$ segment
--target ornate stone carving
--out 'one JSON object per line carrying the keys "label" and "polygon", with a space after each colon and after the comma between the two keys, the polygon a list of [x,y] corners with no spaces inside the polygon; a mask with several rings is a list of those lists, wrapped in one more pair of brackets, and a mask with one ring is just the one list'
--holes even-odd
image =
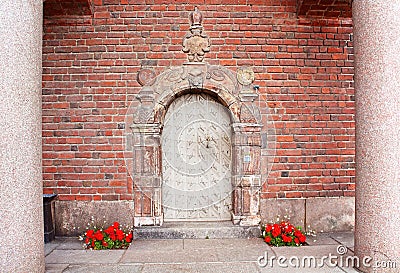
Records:
{"label": "ornate stone carving", "polygon": [[153,85],[156,79],[156,74],[154,70],[150,68],[143,68],[138,72],[137,76],[137,80],[140,85],[144,86],[148,86]]}
{"label": "ornate stone carving", "polygon": [[245,86],[247,86],[253,83],[255,78],[254,73],[252,69],[248,67],[241,67],[243,68],[239,68],[237,72],[237,79],[239,83]]}
{"label": "ornate stone carving", "polygon": [[203,71],[200,69],[194,68],[196,69],[191,69],[188,73],[188,78],[189,84],[191,88],[201,88],[203,85],[203,80],[204,82],[203,75]]}
{"label": "ornate stone carving", "polygon": [[251,86],[255,79],[255,76],[253,70],[249,67],[243,67],[238,69],[237,74],[236,73],[237,80],[240,84],[240,91],[239,96],[242,102],[251,102],[255,100],[258,96],[255,91]]}
{"label": "ornate stone carving", "polygon": [[137,124],[146,124],[152,122],[154,114],[153,113],[153,109],[149,107],[145,107],[141,106],[136,111],[133,116],[133,122]]}
{"label": "ornate stone carving", "polygon": [[[222,205],[231,206],[224,212],[231,211],[232,215],[224,214],[227,219],[231,218],[235,224],[248,225],[258,225],[260,220],[259,213],[259,195],[261,184],[265,179],[267,172],[261,173],[260,165],[266,161],[262,151],[261,139],[262,135],[261,114],[259,107],[258,94],[252,86],[254,79],[254,72],[249,68],[242,68],[236,73],[222,66],[213,66],[201,61],[205,55],[203,50],[200,55],[195,51],[188,52],[192,61],[178,67],[172,67],[162,73],[154,81],[151,70],[138,73],[138,80],[143,86],[132,106],[132,111],[130,149],[132,156],[132,167],[135,196],[135,225],[161,225],[169,206],[162,206],[161,201],[169,203],[167,198],[175,197],[169,201],[179,200],[180,196],[172,196],[166,187],[162,188],[163,183],[170,177],[168,172],[172,171],[163,160],[172,160],[174,167],[179,150],[168,150],[168,142],[164,142],[168,136],[168,117],[174,114],[174,103],[181,105],[181,99],[185,97],[201,96],[199,90],[192,91],[189,89],[204,89],[228,109],[227,128],[233,128],[226,137],[216,129],[208,130],[201,122],[199,127],[194,127],[197,123],[182,122],[175,120],[174,126],[170,132],[172,143],[180,139],[183,146],[179,146],[181,150],[190,151],[185,155],[188,160],[197,160],[201,157],[194,153],[199,151],[203,157],[207,151],[215,152],[217,140],[224,141],[230,137],[231,141],[226,147],[230,148],[232,152],[221,153],[218,168],[222,168],[224,162],[222,155],[227,155],[231,160],[231,173],[226,176],[230,183],[222,184],[232,186],[233,195],[227,195],[230,199]],[[193,109],[189,108],[188,113],[194,115],[200,113],[209,119],[218,118],[210,126],[218,125],[221,120],[214,113],[214,109],[208,106],[209,102],[199,99],[199,105]],[[196,33],[201,33],[201,13],[194,12],[190,17],[191,29],[188,39]],[[198,201],[203,204],[215,191],[202,194],[199,198],[188,198],[189,205]],[[179,125],[192,130],[187,132],[188,140],[194,139],[194,142],[186,141],[178,131]],[[184,214],[175,215],[171,218],[192,218],[197,216],[185,210]],[[221,169],[214,170],[210,169],[210,173],[220,174]],[[195,133],[200,131],[195,131],[206,128],[205,133]],[[185,113],[178,118],[190,118]],[[168,151],[172,151],[174,157],[168,157]],[[213,206],[212,211],[218,212],[217,207]],[[205,112],[198,112],[204,106]],[[161,143],[166,146],[161,149]],[[204,162],[214,162],[212,159]],[[197,150],[193,146],[202,148]]]}
{"label": "ornate stone carving", "polygon": [[207,75],[207,79],[212,79],[216,81],[223,81],[226,77],[225,78],[225,73],[218,67],[219,68],[214,68],[212,67],[208,70]]}
{"label": "ornate stone carving", "polygon": [[144,107],[145,106],[149,107],[149,104],[152,104],[154,100],[154,90],[151,86],[155,83],[156,79],[156,74],[154,70],[150,68],[143,68],[138,72],[137,76],[137,80],[139,84],[143,86],[143,87],[140,92],[137,96],[137,98],[141,103]]}
{"label": "ornate stone carving", "polygon": [[203,27],[201,24],[202,20],[202,16],[200,12],[196,6],[195,9],[190,15],[189,18],[191,24],[190,28],[190,32],[186,34],[183,40],[183,52],[188,53],[188,58],[189,62],[202,62],[204,58],[204,54],[210,51],[210,44],[209,37],[203,33]]}

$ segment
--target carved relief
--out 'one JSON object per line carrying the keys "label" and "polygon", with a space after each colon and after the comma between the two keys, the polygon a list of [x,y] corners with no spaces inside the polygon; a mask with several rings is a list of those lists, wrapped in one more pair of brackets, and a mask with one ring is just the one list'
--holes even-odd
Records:
{"label": "carved relief", "polygon": [[150,68],[144,68],[140,70],[137,75],[137,80],[140,85],[144,86],[148,86],[153,85],[156,79],[156,74],[154,70]]}
{"label": "carved relief", "polygon": [[143,106],[139,107],[135,113],[134,112],[133,122],[137,124],[143,124],[152,123],[154,114],[153,113],[153,109],[149,107],[141,107]]}
{"label": "carved relief", "polygon": [[237,72],[237,79],[239,83],[245,86],[247,86],[253,83],[255,78],[254,73],[252,69],[248,67],[241,67],[243,68],[239,68]]}
{"label": "carved relief", "polygon": [[200,12],[196,6],[195,11],[190,14],[189,19],[191,24],[190,29],[190,33],[186,34],[183,40],[183,52],[188,53],[188,58],[189,62],[202,62],[204,58],[204,54],[210,51],[210,43],[209,39],[207,35],[203,33],[203,27],[201,24],[202,20],[202,16]]}
{"label": "carved relief", "polygon": [[203,71],[200,69],[193,69],[188,72],[188,78],[189,84],[191,88],[201,88],[203,85]]}

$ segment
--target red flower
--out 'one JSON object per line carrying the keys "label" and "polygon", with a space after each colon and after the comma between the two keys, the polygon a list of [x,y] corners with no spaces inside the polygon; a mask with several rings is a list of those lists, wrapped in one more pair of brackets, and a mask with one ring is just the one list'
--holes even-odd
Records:
{"label": "red flower", "polygon": [[114,222],[113,225],[113,226],[115,229],[119,229],[120,224],[118,222]]}
{"label": "red flower", "polygon": [[101,231],[99,229],[94,235],[94,237],[97,238],[95,239],[99,241],[103,240],[104,237]]}
{"label": "red flower", "polygon": [[105,241],[102,241],[102,245],[105,247],[109,246],[107,245],[109,244]]}
{"label": "red flower", "polygon": [[281,229],[279,225],[275,224],[273,226],[272,233],[273,237],[278,237],[281,233]]}
{"label": "red flower", "polygon": [[114,232],[114,226],[109,226],[104,232],[109,235],[113,234]]}
{"label": "red flower", "polygon": [[132,233],[130,233],[126,236],[125,240],[128,244],[129,243],[131,242],[133,237]]}
{"label": "red flower", "polygon": [[265,230],[266,232],[270,232],[272,229],[272,225],[268,224],[267,226],[266,224]]}
{"label": "red flower", "polygon": [[294,226],[290,224],[287,224],[285,227],[285,231],[286,233],[290,233],[293,232],[294,228]]}
{"label": "red flower", "polygon": [[298,238],[302,236],[303,236],[302,232],[296,229],[295,230],[294,235]]}
{"label": "red flower", "polygon": [[123,240],[125,236],[124,235],[123,231],[118,229],[117,228],[116,233],[117,239],[121,241]]}
{"label": "red flower", "polygon": [[295,238],[294,241],[296,244],[297,245],[301,244],[300,243],[299,239],[297,238]]}
{"label": "red flower", "polygon": [[93,238],[94,230],[90,230],[92,229],[88,230],[86,233],[86,236],[89,238]]}
{"label": "red flower", "polygon": [[267,236],[266,235],[265,239],[264,239],[266,243],[270,243],[271,241],[271,237]]}
{"label": "red flower", "polygon": [[89,244],[90,240],[88,237],[85,239],[85,244]]}
{"label": "red flower", "polygon": [[307,236],[303,235],[299,237],[299,241],[302,243],[305,243],[306,239],[306,237]]}
{"label": "red flower", "polygon": [[116,241],[116,235],[113,233],[109,235],[111,240],[114,241]]}
{"label": "red flower", "polygon": [[292,240],[293,239],[289,236],[285,236],[287,235],[283,234],[282,237],[283,242],[288,243],[290,243]]}

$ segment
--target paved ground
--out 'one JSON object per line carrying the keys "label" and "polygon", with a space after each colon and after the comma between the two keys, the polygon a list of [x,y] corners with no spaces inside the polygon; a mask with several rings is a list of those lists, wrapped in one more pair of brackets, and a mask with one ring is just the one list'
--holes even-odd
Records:
{"label": "paved ground", "polygon": [[[106,273],[115,272],[121,273],[152,272],[166,273],[171,272],[210,272],[215,273],[238,272],[242,273],[263,272],[289,272],[293,271],[300,272],[358,272],[350,267],[340,266],[328,266],[329,262],[322,256],[335,255],[343,258],[337,252],[338,245],[342,245],[347,252],[344,256],[353,256],[353,233],[330,233],[308,238],[309,246],[297,247],[270,247],[260,239],[179,239],[157,240],[136,240],[127,250],[106,250],[100,251],[82,250],[81,242],[74,238],[58,238],[54,241],[45,245],[46,261],[46,272],[102,272]],[[313,260],[303,256],[313,256],[316,260],[316,267],[309,267],[307,262]],[[260,256],[269,257],[260,261],[262,262],[269,261],[265,267],[260,266],[257,261]],[[278,265],[277,259],[272,260],[272,256],[286,258],[286,262],[281,258],[282,263],[286,268]],[[302,260],[306,261],[306,265],[301,267]],[[340,258],[335,261],[340,262]],[[300,266],[296,266],[298,262]]]}

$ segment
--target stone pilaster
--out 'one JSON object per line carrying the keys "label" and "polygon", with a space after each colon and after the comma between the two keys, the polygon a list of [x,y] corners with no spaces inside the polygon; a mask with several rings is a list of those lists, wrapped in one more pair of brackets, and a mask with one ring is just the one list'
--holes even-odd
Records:
{"label": "stone pilaster", "polygon": [[259,209],[260,206],[259,193],[261,186],[260,163],[261,147],[260,126],[256,124],[247,124],[237,123],[233,125],[234,134],[233,139],[233,148],[234,152],[233,163],[233,217],[234,223],[239,223],[240,225],[249,226],[258,225],[261,220]]}
{"label": "stone pilaster", "polygon": [[[356,220],[355,229],[355,254],[361,258],[367,256],[373,257],[373,262],[393,260],[397,259],[397,267],[400,262],[400,247],[398,243],[398,231],[400,224],[400,92],[400,57],[399,53],[400,45],[400,0],[353,0],[353,9],[355,60],[356,116]],[[372,267],[362,266],[361,269],[366,272],[375,272]],[[377,272],[392,272],[390,268]]]}
{"label": "stone pilaster", "polygon": [[162,225],[163,221],[161,203],[161,157],[160,134],[160,124],[135,124],[131,126],[133,137],[133,142],[132,140],[134,162],[133,167],[134,195],[135,207],[134,226],[151,225]]}
{"label": "stone pilaster", "polygon": [[42,0],[1,0],[0,5],[0,130],[0,216],[0,267],[2,272],[44,272],[44,239],[42,193],[41,150],[41,87],[42,27]]}

